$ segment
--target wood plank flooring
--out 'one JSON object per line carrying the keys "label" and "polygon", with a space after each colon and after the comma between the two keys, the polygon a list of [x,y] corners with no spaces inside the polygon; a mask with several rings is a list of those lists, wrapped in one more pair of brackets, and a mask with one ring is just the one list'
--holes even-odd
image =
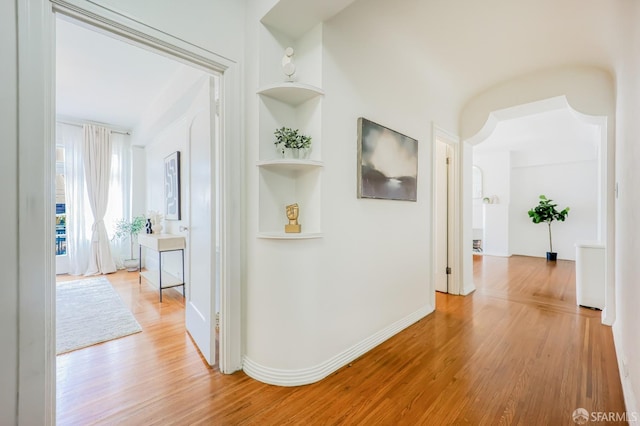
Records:
{"label": "wood plank flooring", "polygon": [[580,406],[590,411],[625,412],[610,328],[600,325],[600,312],[575,306],[574,262],[547,263],[544,259],[515,256],[511,258],[475,257],[473,274],[478,291],[467,297],[437,294],[437,311],[317,384],[291,388],[264,385],[240,373],[224,375],[206,366],[184,329],[184,306],[182,297],[174,290],[165,291],[162,305],[156,290],[143,283],[140,287],[135,273],[120,272],[107,276],[144,329],[141,333],[58,356],[57,417],[59,425],[115,424],[120,425],[295,425],[299,424],[346,425],[573,425],[572,412]]}

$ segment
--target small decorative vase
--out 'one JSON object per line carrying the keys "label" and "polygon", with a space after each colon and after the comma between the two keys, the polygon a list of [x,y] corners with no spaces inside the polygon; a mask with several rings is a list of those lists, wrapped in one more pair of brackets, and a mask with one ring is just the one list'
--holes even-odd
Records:
{"label": "small decorative vase", "polygon": [[160,234],[163,228],[162,224],[155,224],[153,225],[152,226],[152,233],[155,234]]}
{"label": "small decorative vase", "polygon": [[152,233],[152,226],[151,219],[147,219],[147,220],[145,227],[147,235]]}

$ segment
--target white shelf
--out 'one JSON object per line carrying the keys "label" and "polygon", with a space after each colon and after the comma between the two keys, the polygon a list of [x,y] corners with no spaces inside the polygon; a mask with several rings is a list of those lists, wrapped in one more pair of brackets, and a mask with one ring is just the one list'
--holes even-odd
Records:
{"label": "white shelf", "polygon": [[315,97],[324,95],[324,91],[318,87],[302,83],[292,82],[283,82],[265,86],[259,89],[257,93],[280,101],[288,104],[292,106],[296,106]]}
{"label": "white shelf", "polygon": [[[293,127],[298,127],[311,134],[316,142],[321,141],[321,97],[325,94],[321,88],[307,84],[295,82],[281,82],[260,87],[257,93],[261,98],[259,114],[260,118],[259,160],[255,163],[259,170],[259,210],[258,239],[294,240],[322,238],[321,229],[320,213],[321,173],[324,163],[319,160],[320,145],[318,145],[315,159],[276,158],[271,139],[272,129],[280,127],[285,123]],[[284,206],[293,203],[298,203],[302,212],[303,229],[313,232],[285,233],[283,223]]]}
{"label": "white shelf", "polygon": [[258,232],[258,238],[267,239],[289,239],[287,240],[296,239],[312,239],[323,238],[323,234],[319,232],[315,233],[303,233],[305,232],[297,233],[273,232]]}
{"label": "white shelf", "polygon": [[313,28],[317,25],[330,19],[355,1],[353,0],[333,0],[329,1],[307,0],[282,0],[275,2],[274,6],[262,17],[261,22],[266,25],[276,28],[293,39],[297,39]]}
{"label": "white shelf", "polygon": [[292,171],[298,171],[316,168],[321,167],[324,165],[322,161],[315,160],[299,159],[276,159],[272,160],[262,160],[257,162],[256,165],[259,167],[269,169],[278,169],[285,168]]}
{"label": "white shelf", "polygon": [[[183,280],[165,271],[162,271],[162,288],[183,285]],[[144,271],[139,274],[153,284],[157,286],[159,285],[159,273],[155,271]]]}

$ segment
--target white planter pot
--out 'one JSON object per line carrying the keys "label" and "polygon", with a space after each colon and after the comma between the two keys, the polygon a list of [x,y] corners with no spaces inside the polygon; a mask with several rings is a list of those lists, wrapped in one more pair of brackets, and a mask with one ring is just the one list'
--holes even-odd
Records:
{"label": "white planter pot", "polygon": [[288,159],[304,159],[308,158],[310,152],[310,148],[302,149],[287,148],[283,148],[282,151],[283,158]]}
{"label": "white planter pot", "polygon": [[127,271],[132,272],[137,271],[139,266],[139,262],[138,259],[125,259],[123,262],[124,265],[127,270]]}

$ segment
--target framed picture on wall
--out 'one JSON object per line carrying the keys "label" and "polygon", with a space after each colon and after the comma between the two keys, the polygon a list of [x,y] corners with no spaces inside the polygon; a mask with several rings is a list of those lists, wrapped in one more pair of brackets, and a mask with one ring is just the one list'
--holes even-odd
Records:
{"label": "framed picture on wall", "polygon": [[417,201],[418,144],[417,140],[361,117],[358,121],[358,163],[357,167],[358,187],[358,198],[368,198],[411,201]]}
{"label": "framed picture on wall", "polygon": [[176,151],[165,158],[164,176],[165,196],[165,220],[181,220],[180,183],[180,152]]}

